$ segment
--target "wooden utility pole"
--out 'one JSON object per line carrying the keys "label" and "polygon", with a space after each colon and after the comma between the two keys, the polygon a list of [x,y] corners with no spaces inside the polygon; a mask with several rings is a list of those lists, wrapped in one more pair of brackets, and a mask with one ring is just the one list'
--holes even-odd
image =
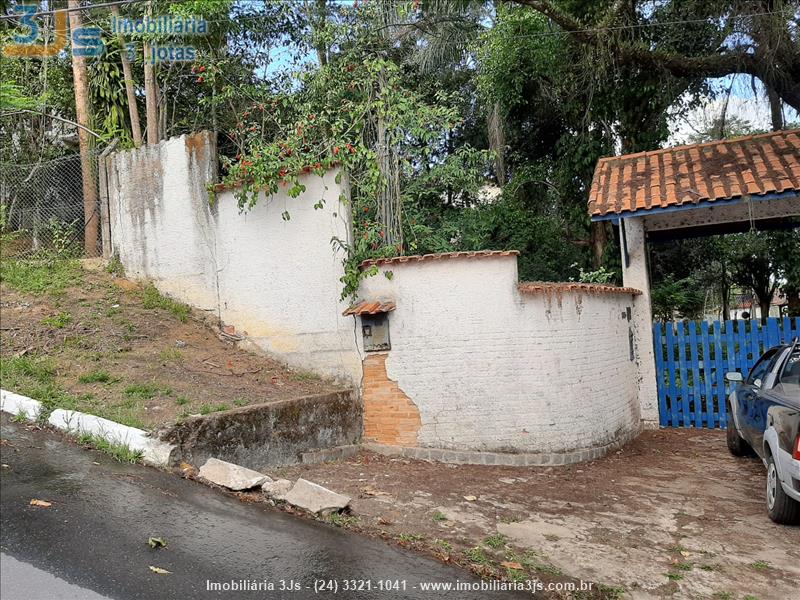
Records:
{"label": "wooden utility pole", "polygon": [[[135,93],[135,84],[123,34],[119,32],[118,37],[122,67],[125,81],[126,92],[130,118],[132,135],[134,144],[138,149],[142,144],[142,137],[137,103]],[[119,7],[116,5],[110,9],[118,21],[120,18],[120,12]]]}
{"label": "wooden utility pole", "polygon": [[[157,83],[155,75],[155,67],[152,61],[150,45],[146,40],[143,45],[144,55],[145,99],[146,103],[147,123],[147,145],[157,145],[160,139],[159,130],[158,107],[158,96]],[[152,3],[148,1],[147,12],[148,18],[152,16]]]}
{"label": "wooden utility pole", "polygon": [[[92,160],[93,140],[89,132],[92,128],[92,118],[86,61],[86,57],[78,56],[72,51],[72,62],[77,122],[80,126],[78,130],[82,178],[84,213],[84,249],[87,257],[93,257],[98,255],[99,219],[97,185]],[[68,5],[70,9],[69,16],[70,30],[74,32],[83,26],[79,0],[69,0]]]}

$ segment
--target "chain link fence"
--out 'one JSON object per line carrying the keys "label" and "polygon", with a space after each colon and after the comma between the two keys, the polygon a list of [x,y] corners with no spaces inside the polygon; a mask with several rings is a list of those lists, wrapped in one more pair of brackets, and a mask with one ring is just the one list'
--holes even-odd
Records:
{"label": "chain link fence", "polygon": [[[86,251],[84,235],[85,223],[84,197],[80,155],[76,153],[56,159],[29,164],[0,163],[0,250],[3,258],[70,258],[101,255],[99,235],[93,251]],[[97,173],[99,149],[92,154],[93,173]],[[92,216],[96,223],[100,220],[99,207],[95,207]]]}

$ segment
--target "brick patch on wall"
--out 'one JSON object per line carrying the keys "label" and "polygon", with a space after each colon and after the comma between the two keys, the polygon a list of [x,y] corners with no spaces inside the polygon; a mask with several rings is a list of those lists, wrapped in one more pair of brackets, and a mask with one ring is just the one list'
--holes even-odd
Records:
{"label": "brick patch on wall", "polygon": [[363,363],[364,385],[364,437],[380,444],[396,446],[417,446],[417,435],[421,425],[419,412],[416,406],[399,387],[396,382],[389,379],[386,372],[385,362],[387,357],[386,353],[368,354]]}

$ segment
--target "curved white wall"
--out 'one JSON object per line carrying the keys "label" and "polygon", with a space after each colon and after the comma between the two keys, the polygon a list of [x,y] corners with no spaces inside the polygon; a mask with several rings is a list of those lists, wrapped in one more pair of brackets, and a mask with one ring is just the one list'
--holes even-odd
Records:
{"label": "curved white wall", "polygon": [[545,285],[542,291],[523,293],[518,289],[516,255],[433,259],[380,266],[381,272],[392,271],[391,279],[379,274],[363,281],[361,298],[396,301],[396,310],[389,315],[391,346],[386,358],[386,374],[418,408],[420,421],[416,445],[452,449],[504,452],[559,453],[606,445],[639,430],[639,413],[636,363],[630,356],[628,308],[632,307],[634,294],[615,291],[574,291]]}

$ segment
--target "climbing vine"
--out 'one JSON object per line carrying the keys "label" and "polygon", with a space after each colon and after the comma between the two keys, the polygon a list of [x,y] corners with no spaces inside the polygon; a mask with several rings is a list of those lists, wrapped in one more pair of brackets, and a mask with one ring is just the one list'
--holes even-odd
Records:
{"label": "climbing vine", "polygon": [[[346,176],[350,195],[339,200],[350,203],[354,226],[352,241],[336,239],[331,242],[346,252],[343,297],[355,296],[361,280],[376,270],[360,270],[361,261],[400,254],[405,250],[402,235],[402,200],[399,181],[431,161],[437,146],[459,122],[458,112],[445,94],[437,94],[433,103],[426,102],[418,92],[404,85],[401,68],[380,49],[382,41],[367,27],[346,20],[333,25],[340,50],[329,57],[325,64],[300,75],[300,90],[290,90],[261,97],[239,113],[235,129],[231,136],[238,149],[236,156],[226,162],[226,183],[237,183],[237,200],[242,211],[252,208],[263,194],[267,196],[282,192],[295,199],[306,191],[304,176],[312,174],[321,176],[331,169],[338,169],[337,184]],[[198,68],[197,84],[212,85],[216,70],[202,66]],[[322,208],[326,199],[315,199],[315,208]],[[282,213],[285,220],[291,220],[291,209]]]}

